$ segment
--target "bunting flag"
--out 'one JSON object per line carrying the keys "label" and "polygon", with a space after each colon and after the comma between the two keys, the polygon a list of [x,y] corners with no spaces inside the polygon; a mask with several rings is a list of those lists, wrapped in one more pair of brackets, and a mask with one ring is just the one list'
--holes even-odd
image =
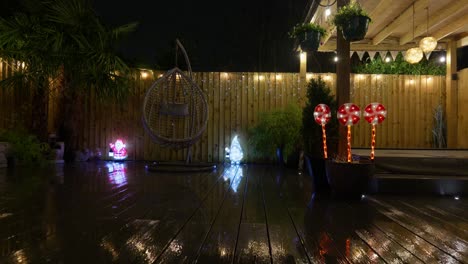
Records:
{"label": "bunting flag", "polygon": [[362,59],[365,53],[365,51],[356,51],[357,54],[359,58],[359,60],[363,60]]}
{"label": "bunting flag", "polygon": [[371,61],[374,60],[374,57],[377,52],[375,51],[367,51],[367,53],[368,53],[371,60]]}
{"label": "bunting flag", "polygon": [[352,57],[355,52],[354,51],[350,51],[350,59]]}
{"label": "bunting flag", "polygon": [[425,52],[426,59],[429,60],[429,58],[432,52],[427,52],[426,54]]}
{"label": "bunting flag", "polygon": [[397,60],[396,59],[400,51],[390,51],[391,57],[392,55],[393,60]]}

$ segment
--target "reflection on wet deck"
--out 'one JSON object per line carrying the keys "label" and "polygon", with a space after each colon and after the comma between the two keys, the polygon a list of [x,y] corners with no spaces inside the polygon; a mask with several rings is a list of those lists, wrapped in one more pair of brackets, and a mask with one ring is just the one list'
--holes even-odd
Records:
{"label": "reflection on wet deck", "polygon": [[312,185],[309,178],[296,172],[275,167],[250,165],[219,167],[216,171],[199,173],[153,173],[145,171],[143,163],[83,163],[39,169],[20,168],[15,170],[0,169],[0,263],[233,263],[440,263],[468,263],[468,203],[463,199],[435,197],[369,196],[358,202],[311,199]]}

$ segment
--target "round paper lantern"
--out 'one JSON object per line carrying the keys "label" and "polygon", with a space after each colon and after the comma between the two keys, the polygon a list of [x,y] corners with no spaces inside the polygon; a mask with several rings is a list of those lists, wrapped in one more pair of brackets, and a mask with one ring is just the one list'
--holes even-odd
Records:
{"label": "round paper lantern", "polygon": [[371,124],[379,124],[383,122],[385,120],[387,112],[384,106],[380,103],[372,103],[368,105],[367,105],[364,111],[364,117],[367,122]]}
{"label": "round paper lantern", "polygon": [[407,50],[405,56],[405,61],[412,64],[417,63],[422,60],[424,54],[421,48],[417,47],[418,48],[412,48]]}
{"label": "round paper lantern", "polygon": [[360,119],[360,108],[356,105],[352,103],[346,103],[339,107],[337,114],[337,117],[339,121],[342,125],[349,126],[353,125],[358,123]]}
{"label": "round paper lantern", "polygon": [[429,53],[433,51],[436,48],[437,44],[437,40],[433,37],[426,37],[422,39],[421,39],[419,43],[419,46],[421,50],[425,53]]}
{"label": "round paper lantern", "polygon": [[325,125],[330,121],[331,117],[331,111],[329,107],[325,104],[319,104],[315,107],[314,112],[314,119],[317,124],[321,125]]}

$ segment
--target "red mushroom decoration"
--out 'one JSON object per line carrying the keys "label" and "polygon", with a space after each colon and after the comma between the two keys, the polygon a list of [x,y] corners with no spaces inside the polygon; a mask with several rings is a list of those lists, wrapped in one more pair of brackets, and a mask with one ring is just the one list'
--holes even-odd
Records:
{"label": "red mushroom decoration", "polygon": [[372,103],[368,105],[367,105],[365,109],[364,116],[367,122],[371,124],[372,126],[372,130],[371,151],[371,155],[370,157],[372,161],[373,161],[375,157],[375,153],[376,131],[376,125],[381,123],[385,120],[387,112],[384,106],[380,103]]}
{"label": "red mushroom decoration", "polygon": [[326,134],[326,130],[325,128],[326,124],[330,121],[331,117],[331,112],[329,107],[325,104],[319,104],[315,107],[314,112],[314,119],[317,124],[321,125],[322,129],[322,135],[323,145],[324,157],[326,160],[328,156],[327,153]]}
{"label": "red mushroom decoration", "polygon": [[356,124],[359,122],[360,118],[360,108],[355,104],[351,103],[347,103],[340,106],[337,113],[337,117],[339,121],[342,125],[347,126],[347,162],[351,162],[352,161],[351,150],[351,126]]}

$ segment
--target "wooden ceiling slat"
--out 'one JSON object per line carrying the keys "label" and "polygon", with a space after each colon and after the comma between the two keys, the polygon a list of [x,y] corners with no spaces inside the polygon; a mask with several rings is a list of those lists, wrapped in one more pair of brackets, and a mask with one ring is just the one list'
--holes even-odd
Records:
{"label": "wooden ceiling slat", "polygon": [[432,34],[431,35],[437,39],[438,40],[439,40],[447,36],[461,28],[465,27],[468,23],[468,16],[464,14],[460,15],[462,16],[459,16],[453,21],[445,25],[441,28]]}
{"label": "wooden ceiling slat", "polygon": [[[432,13],[427,24],[423,23],[415,27],[414,36],[417,37],[426,34],[426,27],[432,28],[442,23],[450,23],[448,20],[458,13],[463,9],[467,10],[468,6],[468,0],[457,0],[449,3],[434,13]],[[402,45],[407,43],[413,40],[412,30],[410,30],[400,38],[400,44]]]}
{"label": "wooden ceiling slat", "polygon": [[[410,5],[403,13],[390,23],[373,38],[372,42],[374,45],[378,45],[380,43],[386,38],[392,34],[396,29],[403,26],[404,27],[408,27],[408,22],[412,23],[411,24],[410,27],[412,27],[413,11],[413,5]],[[414,3],[414,10],[420,10],[425,9],[428,5],[428,0],[419,0]]]}

